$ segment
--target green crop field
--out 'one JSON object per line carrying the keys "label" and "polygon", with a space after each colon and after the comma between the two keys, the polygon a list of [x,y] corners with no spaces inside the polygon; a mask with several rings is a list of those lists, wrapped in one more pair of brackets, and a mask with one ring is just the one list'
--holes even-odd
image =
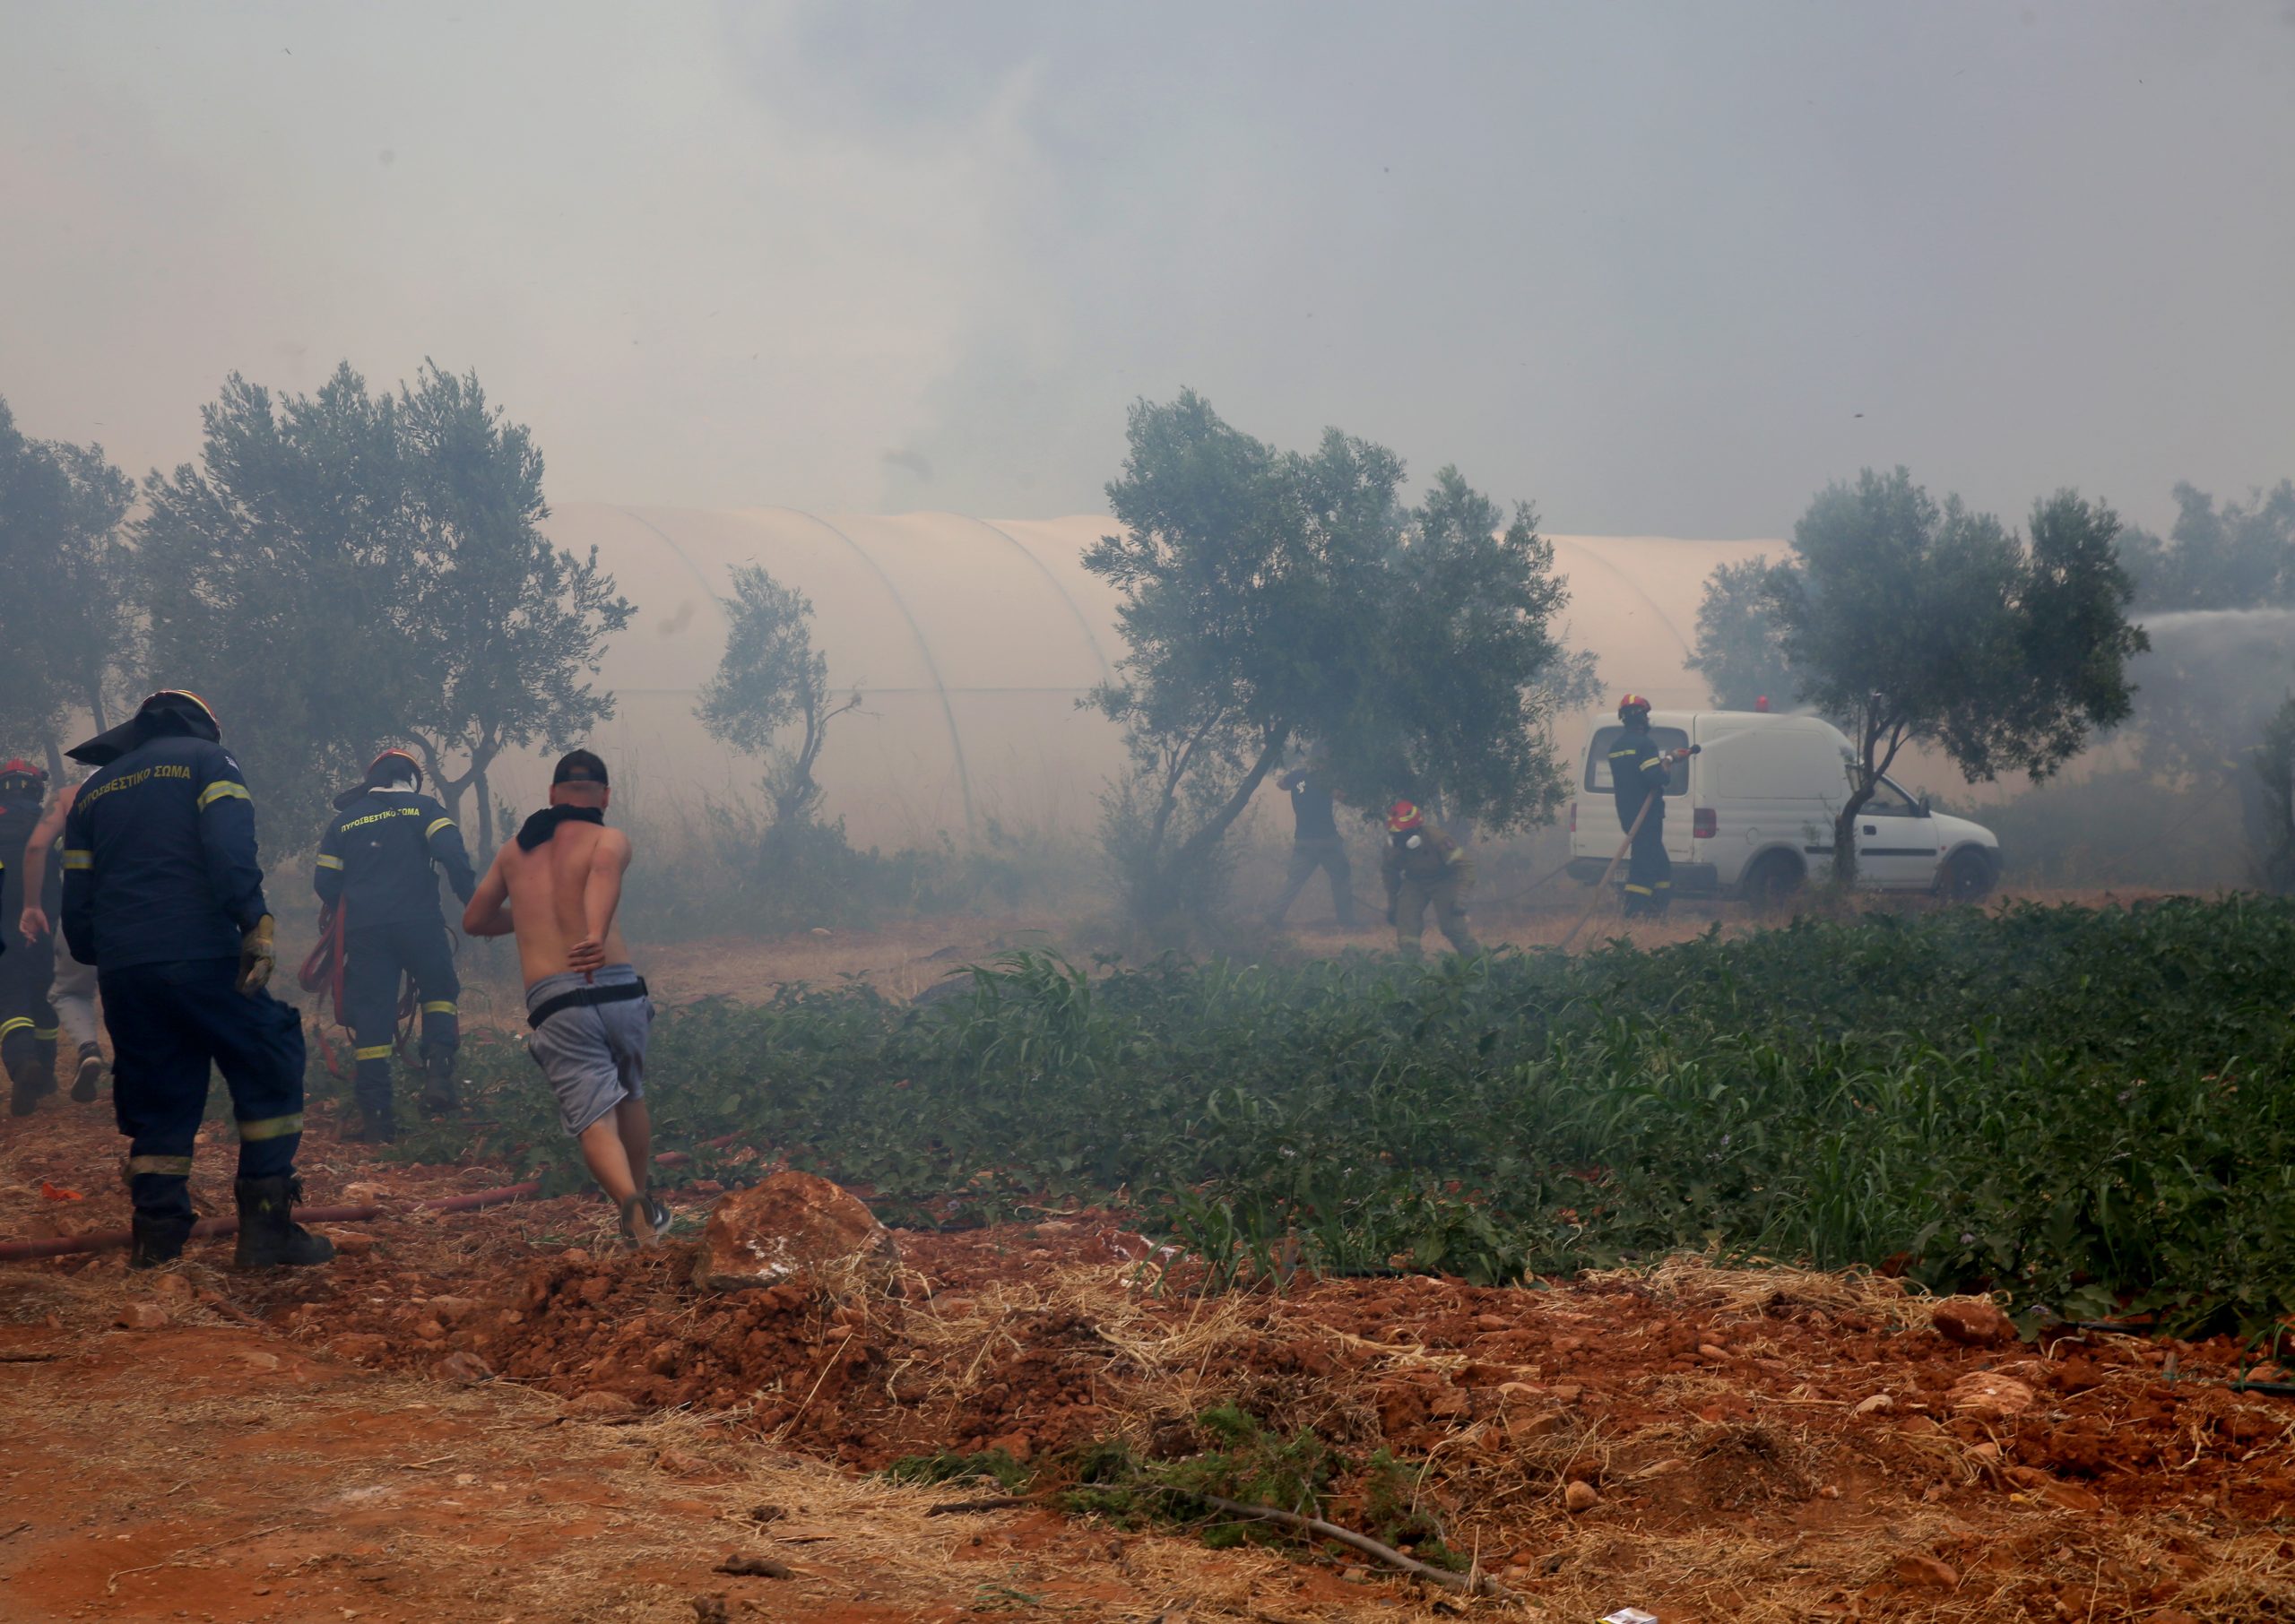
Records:
{"label": "green crop field", "polygon": [[[891,1004],[864,988],[784,990],[768,1003],[690,1005],[657,1024],[650,1073],[662,1145],[689,1146],[723,1133],[864,1189],[889,1221],[965,1222],[1049,1202],[1117,1203],[1229,1273],[1293,1254],[1321,1268],[1421,1267],[1491,1281],[1701,1248],[1821,1266],[1889,1265],[1936,1289],[1992,1288],[2022,1310],[2080,1317],[2154,1309],[2179,1327],[2257,1328],[2295,1304],[2295,905],[2239,897],[2101,911],[2030,907],[1817,923],[1644,952],[1620,945],[1580,957],[1515,954],[1418,969],[1372,955],[1277,966],[1171,961],[1092,974],[1049,956],[1018,955],[974,970],[966,993],[923,1009]],[[481,1153],[564,1172],[576,1167],[541,1080],[514,1039],[472,1042]],[[455,1125],[424,1127],[402,1151],[436,1158],[471,1149]]]}

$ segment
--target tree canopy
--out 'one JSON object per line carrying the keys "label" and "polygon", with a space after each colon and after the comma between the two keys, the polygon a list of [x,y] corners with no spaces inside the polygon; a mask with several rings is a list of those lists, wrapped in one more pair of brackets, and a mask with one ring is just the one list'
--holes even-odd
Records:
{"label": "tree canopy", "polygon": [[1717,566],[1705,583],[1696,621],[1697,647],[1686,664],[1704,676],[1713,704],[1724,709],[1750,710],[1763,697],[1780,703],[1789,702],[1794,693],[1794,679],[1785,655],[1781,634],[1771,612],[1769,582],[1772,566],[1765,557]]}
{"label": "tree canopy", "polygon": [[1555,680],[1577,674],[1549,630],[1563,595],[1529,507],[1508,516],[1446,467],[1418,507],[1402,502],[1403,462],[1390,450],[1330,428],[1312,453],[1284,453],[1225,424],[1202,398],[1187,391],[1169,403],[1136,402],[1130,415],[1126,464],[1107,492],[1120,529],[1087,552],[1085,565],[1120,589],[1119,626],[1130,651],[1094,702],[1124,728],[1133,768],[1109,798],[1105,829],[1137,914],[1152,920],[1177,908],[1206,909],[1217,892],[1220,842],[1269,771],[1293,746],[1317,746],[1328,758],[1337,792],[1360,806],[1409,793],[1501,831],[1550,817],[1564,794],[1547,727]]}
{"label": "tree canopy", "polygon": [[143,661],[158,681],[193,687],[215,703],[272,826],[294,833],[322,816],[329,796],[385,743],[411,742],[451,810],[475,787],[482,846],[492,844],[487,770],[506,747],[573,743],[612,712],[611,697],[589,685],[606,640],[632,612],[594,563],[556,548],[541,534],[542,461],[525,431],[489,407],[475,377],[455,377],[427,365],[413,385],[377,394],[345,363],[313,395],[279,397],[234,374],[203,415],[202,460],[145,481],[146,513],[134,523],[134,593],[149,625]]}
{"label": "tree canopy", "polygon": [[1854,821],[1904,747],[1918,739],[1939,744],[1971,780],[1988,781],[2011,769],[2045,778],[2083,747],[2093,730],[2126,719],[2132,706],[2126,661],[2149,644],[2126,617],[2133,589],[2117,553],[2117,515],[2066,490],[2035,504],[2026,542],[1989,515],[1970,513],[1953,497],[1940,505],[1901,468],[1885,477],[1867,469],[1854,485],[1836,484],[1819,494],[1795,529],[1797,559],[1769,573],[1770,606],[1802,698],[1846,729],[1858,755],[1834,834],[1835,871],[1845,882],[1855,878]]}
{"label": "tree canopy", "polygon": [[133,497],[132,482],[106,459],[100,448],[27,439],[19,430],[4,400],[0,400],[0,609],[6,616],[6,635],[0,639],[0,757],[18,753],[44,757],[52,775],[62,771],[63,731],[73,716],[82,713],[105,725],[107,681],[130,635],[130,617],[119,592],[122,549],[118,528]]}
{"label": "tree canopy", "polygon": [[2295,606],[2295,481],[2284,479],[2267,492],[2253,491],[2247,501],[2223,501],[2185,482],[2173,488],[2178,514],[2166,539],[2132,527],[2122,538],[2121,553],[2135,588],[2135,601],[2146,610],[2230,609]]}

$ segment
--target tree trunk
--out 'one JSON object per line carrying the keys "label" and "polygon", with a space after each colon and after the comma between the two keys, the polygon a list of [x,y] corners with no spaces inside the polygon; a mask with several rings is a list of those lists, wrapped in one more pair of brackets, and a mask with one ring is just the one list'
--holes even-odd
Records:
{"label": "tree trunk", "polygon": [[60,790],[64,782],[64,769],[63,759],[56,739],[52,731],[44,735],[43,742],[48,773],[51,793]]}
{"label": "tree trunk", "polygon": [[1214,816],[1181,843],[1162,868],[1167,882],[1161,889],[1162,904],[1154,918],[1166,917],[1184,890],[1180,877],[1218,842],[1248,805],[1253,794],[1286,747],[1290,729],[1287,723],[1277,728],[1270,736],[1243,782]]}
{"label": "tree trunk", "polygon": [[1834,828],[1832,884],[1845,891],[1853,891],[1858,881],[1858,866],[1855,836],[1858,817],[1873,795],[1873,786],[1868,781],[1865,785],[1852,791],[1837,817]]}
{"label": "tree trunk", "polygon": [[484,765],[473,766],[472,775],[478,800],[479,853],[476,865],[482,870],[491,864],[496,848],[493,805],[487,774]]}

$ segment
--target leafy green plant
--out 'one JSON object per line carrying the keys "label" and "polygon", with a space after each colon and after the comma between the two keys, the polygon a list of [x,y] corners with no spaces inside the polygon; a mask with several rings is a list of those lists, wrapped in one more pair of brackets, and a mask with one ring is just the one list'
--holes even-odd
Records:
{"label": "leafy green plant", "polygon": [[[1028,952],[973,967],[969,991],[925,1009],[894,1004],[865,987],[786,988],[756,1006],[714,999],[680,1008],[657,1024],[648,1083],[664,1149],[728,1136],[858,1188],[889,1221],[970,1223],[1048,1205],[1115,1205],[1200,1261],[1214,1290],[1306,1270],[1422,1269],[1495,1283],[1700,1248],[1834,1267],[1892,1260],[1934,1290],[1994,1289],[2022,1309],[2159,1311],[2178,1326],[2261,1326],[2295,1309],[2294,903],[2238,895],[2104,911],[2029,907],[1829,920],[1648,951],[1616,943],[1578,957],[1514,954],[1410,970],[1366,955],[1286,965],[1166,958],[1100,972]],[[435,1161],[467,1130],[477,1151],[521,1170],[578,1168],[522,1046],[472,1034],[472,1122],[419,1131],[401,1153]],[[702,1151],[697,1174],[729,1171]]]}

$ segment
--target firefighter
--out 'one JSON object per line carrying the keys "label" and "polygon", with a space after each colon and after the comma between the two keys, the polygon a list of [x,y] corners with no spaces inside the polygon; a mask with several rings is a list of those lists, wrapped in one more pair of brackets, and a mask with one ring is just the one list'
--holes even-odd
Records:
{"label": "firefighter", "polygon": [[1268,915],[1269,926],[1279,928],[1295,899],[1320,868],[1329,874],[1337,923],[1341,929],[1352,929],[1355,923],[1355,901],[1351,887],[1351,868],[1345,844],[1335,822],[1333,794],[1325,785],[1326,758],[1316,753],[1303,765],[1279,777],[1277,786],[1290,795],[1295,816],[1295,842],[1284,890]]}
{"label": "firefighter", "polygon": [[299,1013],[264,990],[274,966],[273,920],[264,894],[251,800],[238,764],[221,746],[216,716],[195,695],[166,689],[147,697],[129,721],[74,747],[72,756],[98,769],[82,786],[65,822],[62,926],[67,950],[97,968],[106,1024],[113,1042],[115,1118],[130,1143],[126,1170],[134,1209],[131,1267],[152,1267],[178,1259],[195,1220],[188,1179],[213,1067],[223,1073],[238,1133],[237,1268],[325,1263],[334,1248],[292,1221],[301,1189],[294,1170],[303,1124],[304,1043]]}
{"label": "firefighter", "polygon": [[1388,820],[1389,839],[1382,855],[1381,870],[1388,901],[1387,920],[1397,928],[1397,950],[1408,958],[1420,956],[1425,911],[1431,902],[1439,929],[1459,954],[1472,955],[1481,951],[1468,927],[1466,899],[1474,881],[1474,862],[1464,848],[1425,819],[1419,807],[1405,799],[1393,804]]}
{"label": "firefighter", "polygon": [[349,1137],[373,1144],[394,1139],[392,1061],[402,977],[411,977],[420,1003],[425,1085],[420,1101],[426,1112],[446,1113],[458,1105],[453,1070],[458,1045],[458,979],[439,902],[438,869],[466,904],[477,883],[457,823],[438,801],[421,793],[422,772],[411,754],[394,747],[377,756],[360,784],[334,798],[338,812],[322,836],[313,884],[324,905],[340,911],[342,924],[342,1015],[352,1030],[355,1047],[354,1093],[361,1121]]}
{"label": "firefighter", "polygon": [[1694,753],[1690,747],[1664,751],[1656,743],[1649,727],[1650,701],[1631,693],[1621,701],[1617,713],[1624,727],[1608,753],[1616,809],[1622,829],[1633,832],[1624,889],[1624,911],[1627,917],[1658,917],[1667,912],[1671,896],[1671,863],[1664,842],[1665,792],[1673,764]]}
{"label": "firefighter", "polygon": [[0,1060],[9,1075],[11,1114],[25,1116],[36,1110],[39,1100],[55,1092],[58,1017],[49,996],[54,965],[52,940],[28,936],[22,927],[29,907],[36,909],[44,900],[37,890],[27,897],[24,854],[40,821],[48,773],[20,756],[0,765]]}

